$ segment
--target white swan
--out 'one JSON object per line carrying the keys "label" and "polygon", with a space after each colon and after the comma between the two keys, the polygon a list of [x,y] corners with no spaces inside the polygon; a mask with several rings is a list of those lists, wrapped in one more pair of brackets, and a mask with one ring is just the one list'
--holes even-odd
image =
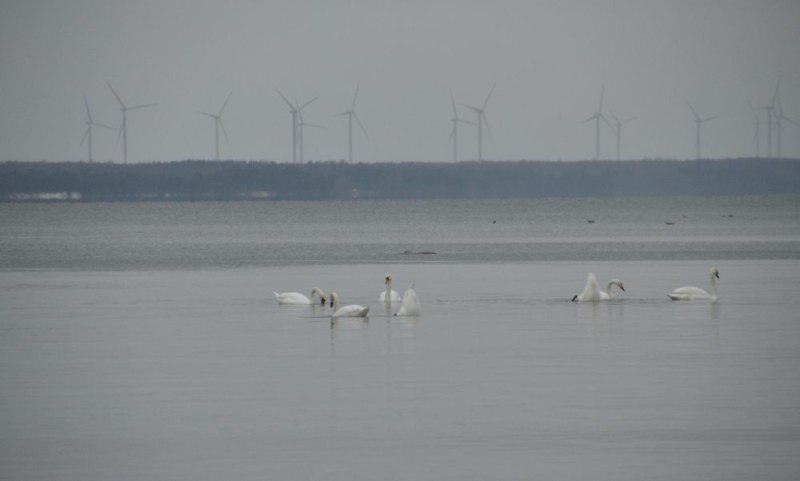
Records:
{"label": "white swan", "polygon": [[421,306],[418,298],[414,290],[415,283],[412,283],[403,295],[401,309],[394,316],[421,316]]}
{"label": "white swan", "polygon": [[684,300],[709,299],[713,301],[717,301],[717,296],[716,279],[720,278],[719,271],[715,268],[711,268],[709,272],[711,285],[711,294],[702,289],[695,287],[683,287],[676,289],[667,296],[672,300]]}
{"label": "white swan", "polygon": [[390,303],[395,302],[400,302],[401,298],[398,292],[391,289],[392,281],[391,276],[387,274],[385,281],[386,286],[385,291],[381,292],[379,299],[380,302],[386,302]]}
{"label": "white swan", "polygon": [[363,318],[367,317],[369,310],[369,306],[365,307],[355,304],[342,306],[340,307],[338,294],[335,292],[330,292],[330,304],[333,309],[332,318],[347,317],[359,317]]}
{"label": "white swan", "polygon": [[320,288],[316,287],[312,289],[310,298],[298,292],[291,292],[281,293],[273,292],[274,295],[279,304],[296,305],[310,305],[315,304],[314,298],[318,295],[320,298],[320,305],[325,305],[326,300],[324,292]]}
{"label": "white swan", "polygon": [[573,297],[572,302],[593,302],[602,300],[601,293],[596,276],[590,272],[587,278],[587,282],[582,293]]}
{"label": "white swan", "polygon": [[620,279],[612,279],[608,282],[606,291],[600,291],[601,300],[609,300],[613,299],[611,292],[611,287],[614,285],[618,286],[622,291],[626,291],[625,290],[623,283]]}

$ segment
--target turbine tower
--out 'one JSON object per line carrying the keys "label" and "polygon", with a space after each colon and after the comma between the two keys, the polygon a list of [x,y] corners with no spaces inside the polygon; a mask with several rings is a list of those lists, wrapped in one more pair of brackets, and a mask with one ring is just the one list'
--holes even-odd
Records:
{"label": "turbine tower", "polygon": [[87,99],[84,93],[84,98],[87,115],[87,120],[85,123],[87,127],[81,143],[82,144],[84,140],[88,140],[88,162],[93,162],[92,139],[92,126],[97,126],[113,130],[113,127],[103,124],[94,122],[91,115]]}
{"label": "turbine tower", "polygon": [[581,123],[586,123],[592,120],[596,121],[595,122],[596,132],[596,151],[595,160],[600,160],[600,120],[602,119],[607,125],[611,126],[611,125],[606,118],[603,113],[603,106],[604,88],[604,84],[601,90],[601,94],[599,103],[598,110],[585,120]]}
{"label": "turbine tower", "polygon": [[701,127],[702,123],[715,119],[719,118],[719,116],[714,116],[705,118],[701,118],[696,112],[692,106],[687,100],[687,104],[695,117],[696,129],[696,158],[699,159],[701,158]]}
{"label": "turbine tower", "polygon": [[228,137],[222,121],[221,116],[233,92],[231,91],[217,114],[213,114],[201,111],[198,111],[198,113],[212,118],[214,120],[215,130],[215,160],[219,160],[219,131],[221,126],[224,135],[229,146],[230,144]]}
{"label": "turbine tower", "polygon": [[458,140],[457,129],[458,123],[463,123],[470,124],[474,125],[474,122],[469,121],[459,118],[451,89],[450,93],[451,101],[453,112],[453,118],[449,119],[453,123],[453,127],[450,136],[450,138],[453,143],[453,161],[456,162],[458,161]]}
{"label": "turbine tower", "polygon": [[620,121],[614,113],[609,109],[609,111],[614,119],[614,123],[613,127],[616,133],[617,160],[619,161],[621,157],[621,135],[622,127],[626,124],[637,118],[635,117],[628,118],[624,121]]}
{"label": "turbine tower", "polygon": [[158,105],[154,103],[137,105],[136,106],[128,107],[124,104],[119,96],[108,81],[106,82],[119,103],[123,116],[118,137],[121,135],[123,139],[123,163],[127,164],[127,160],[128,156],[127,151],[127,124],[126,119],[127,115],[127,111],[137,109]]}
{"label": "turbine tower", "polygon": [[[282,97],[289,107],[292,115],[292,141],[293,145],[292,150],[292,163],[297,163],[298,156],[298,152],[302,150],[302,146],[300,144],[302,143],[301,130],[301,111],[307,106],[317,99],[319,96],[313,98],[301,106],[298,103],[296,98],[294,104],[287,99],[279,90],[278,94]],[[302,153],[300,156],[302,163]]]}
{"label": "turbine tower", "polygon": [[358,93],[359,89],[359,85],[357,84],[351,107],[350,109],[335,115],[340,116],[348,115],[348,126],[349,152],[348,159],[352,164],[353,154],[353,146],[352,123],[353,118],[355,118],[358,124],[365,135],[368,138],[366,131],[363,126],[363,125],[355,112],[355,107]]}
{"label": "turbine tower", "polygon": [[478,117],[477,121],[478,133],[478,160],[483,161],[482,152],[482,127],[485,125],[490,137],[492,136],[490,128],[485,116],[485,109],[496,86],[494,85],[480,108],[466,104],[461,104],[476,112]]}

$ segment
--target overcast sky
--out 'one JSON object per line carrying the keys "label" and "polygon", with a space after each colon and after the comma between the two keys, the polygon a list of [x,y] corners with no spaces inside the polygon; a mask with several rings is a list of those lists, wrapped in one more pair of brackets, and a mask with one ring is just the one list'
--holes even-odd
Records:
{"label": "overcast sky", "polygon": [[[594,158],[595,124],[582,122],[597,110],[601,89],[605,84],[605,106],[621,119],[637,117],[623,128],[622,158],[694,158],[695,124],[688,100],[702,117],[721,116],[703,125],[703,157],[740,157],[754,155],[755,121],[749,107],[767,105],[779,80],[782,114],[800,122],[800,2],[793,0],[734,0],[436,1],[285,0],[259,1],[166,0],[4,0],[0,2],[0,160],[86,160],[84,93],[95,121],[119,127],[122,113],[106,82],[110,82],[127,105],[158,102],[158,106],[128,112],[129,162],[205,159],[214,157],[213,120],[196,111],[217,112],[230,91],[234,92],[222,116],[231,144],[221,144],[221,158],[291,161],[291,114],[276,90],[301,103],[320,96],[303,111],[305,121],[326,127],[305,129],[305,158],[313,161],[347,158],[347,118],[334,115],[349,108],[357,83],[360,87],[356,110],[369,136],[354,130],[355,162],[452,161],[450,88],[454,94],[460,118],[476,121],[476,114],[460,104],[481,105],[492,87],[497,85],[485,111],[492,136],[484,133],[485,160],[566,160]],[[115,130],[94,129],[94,159],[122,162],[122,145]],[[477,159],[477,127],[464,124],[459,127],[459,158]],[[800,158],[800,128],[784,121],[783,156]],[[616,139],[611,127],[601,125],[601,158],[616,158]],[[762,155],[766,154],[766,126],[760,139]]]}

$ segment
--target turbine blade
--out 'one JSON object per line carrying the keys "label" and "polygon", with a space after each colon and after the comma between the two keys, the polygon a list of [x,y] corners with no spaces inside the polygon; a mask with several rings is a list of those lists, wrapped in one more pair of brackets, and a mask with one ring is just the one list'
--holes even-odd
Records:
{"label": "turbine blade", "polygon": [[705,122],[719,118],[721,117],[719,116],[713,116],[701,120],[701,122]]}
{"label": "turbine blade", "polygon": [[87,113],[87,118],[88,116],[89,123],[92,123],[92,119],[87,99],[85,93],[83,96]]}
{"label": "turbine blade", "polygon": [[780,78],[776,84],[775,90],[772,99],[772,103],[771,101],[770,107],[774,107],[779,94]]}
{"label": "turbine blade", "polygon": [[351,110],[354,111],[355,109],[356,102],[360,86],[360,81],[357,85],[353,99],[352,104]]}
{"label": "turbine blade", "polygon": [[616,124],[618,125],[622,124],[621,123],[618,118],[610,108],[609,107],[609,112],[612,116],[614,119]]}
{"label": "turbine blade", "polygon": [[585,120],[580,123],[583,124],[584,124],[590,121],[595,119],[598,115],[597,114],[593,114]]}
{"label": "turbine blade", "polygon": [[105,124],[98,123],[92,122],[92,126],[93,125],[109,129],[113,130],[114,128]]}
{"label": "turbine blade", "polygon": [[118,136],[117,141],[118,143],[120,139],[124,128],[125,126],[125,118],[123,115],[123,120],[120,125],[120,127],[118,131]]}
{"label": "turbine blade", "polygon": [[356,112],[352,112],[353,117],[357,120],[358,125],[359,125],[365,135],[366,138],[368,138],[368,135],[363,125],[358,117],[355,113]]}
{"label": "turbine blade", "polygon": [[493,138],[491,130],[489,126],[489,124],[485,114],[482,114],[481,117],[484,124],[486,128],[489,135],[491,141],[493,142]]}
{"label": "turbine blade", "polygon": [[478,113],[482,112],[480,111],[482,110],[478,108],[467,104],[463,104],[462,102],[462,105],[473,110]]}
{"label": "turbine blade", "polygon": [[290,112],[294,112],[297,110],[295,106],[278,90],[276,88],[277,93],[280,95],[290,108]]}
{"label": "turbine blade", "polygon": [[130,110],[144,108],[158,105],[155,103],[151,103],[149,104],[144,104],[131,107],[126,109],[126,110]]}
{"label": "turbine blade", "polygon": [[217,116],[206,112],[200,111],[199,111],[196,113],[203,115],[216,119],[217,117]]}
{"label": "turbine blade", "polygon": [[598,116],[613,130],[615,130],[615,128],[602,113]]}
{"label": "turbine blade", "polygon": [[79,145],[83,145],[83,144],[86,140],[89,134],[89,129],[92,127],[88,126],[85,132]]}
{"label": "turbine blade", "polygon": [[124,110],[125,106],[124,104],[116,92],[111,85],[110,82],[107,81],[107,83],[109,87],[121,106]]}
{"label": "turbine blade", "polygon": [[344,111],[346,112],[337,113],[339,114],[334,114],[334,116],[342,116],[351,114],[351,111]]}
{"label": "turbine blade", "polygon": [[223,104],[218,114],[218,116],[221,116],[228,103],[233,92],[234,91],[231,91]]}
{"label": "turbine blade", "polygon": [[624,125],[636,119],[638,117],[632,117],[622,122],[621,125]]}
{"label": "turbine blade", "polygon": [[327,128],[325,126],[321,125],[305,123],[302,124],[302,126],[307,127],[323,128]]}
{"label": "turbine blade", "polygon": [[454,120],[461,123],[469,124],[473,125],[477,125],[476,123],[465,119],[457,118],[456,119],[452,119]]}
{"label": "turbine blade", "polygon": [[603,108],[604,93],[605,83],[603,82],[601,90],[601,93],[599,105],[598,112],[602,112]]}
{"label": "turbine blade", "polygon": [[699,116],[689,101],[687,99],[687,104],[691,110],[698,122],[699,120],[700,122],[700,118]]}
{"label": "turbine blade", "polygon": [[496,83],[491,89],[485,100],[481,109],[481,110],[485,110],[485,109],[494,90],[496,86]]}
{"label": "turbine blade", "polygon": [[297,109],[300,111],[319,98],[319,95],[317,96],[305,103]]}
{"label": "turbine blade", "polygon": [[217,117],[217,119],[216,119],[220,126],[222,130],[228,146],[230,146],[230,142],[223,122],[222,122],[221,118]]}
{"label": "turbine blade", "polygon": [[459,119],[456,108],[452,91],[452,89],[450,89],[450,93],[451,101],[454,117],[454,118],[458,120]]}

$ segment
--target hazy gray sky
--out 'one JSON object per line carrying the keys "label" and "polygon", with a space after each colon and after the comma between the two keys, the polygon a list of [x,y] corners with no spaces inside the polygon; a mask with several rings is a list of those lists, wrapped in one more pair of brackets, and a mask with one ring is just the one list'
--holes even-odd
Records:
{"label": "hazy gray sky", "polygon": [[[128,112],[129,162],[213,158],[213,121],[196,111],[217,111],[230,91],[234,93],[222,117],[232,144],[221,143],[221,158],[286,161],[291,159],[291,115],[276,89],[301,102],[321,96],[303,112],[306,122],[325,125],[326,129],[306,129],[305,158],[315,160],[347,158],[347,120],[333,115],[348,109],[357,83],[361,84],[356,110],[370,137],[354,132],[354,161],[447,161],[452,160],[450,87],[455,95],[461,117],[475,121],[475,114],[459,104],[481,105],[492,86],[497,86],[485,112],[493,135],[484,137],[484,158],[501,160],[536,159],[588,159],[594,157],[594,124],[580,124],[596,110],[601,88],[605,82],[605,103],[619,118],[638,117],[623,128],[623,158],[693,158],[695,154],[695,120],[686,103],[690,101],[701,116],[722,116],[703,125],[703,155],[716,158],[754,155],[754,120],[747,101],[759,106],[769,103],[779,78],[782,113],[800,123],[800,2],[793,0],[721,0],[441,1],[279,0],[267,1],[155,0],[7,0],[0,2],[0,160],[82,160],[86,158],[84,92],[96,121],[119,127],[121,112],[105,81],[109,81],[128,105],[157,102],[157,107]],[[114,130],[94,129],[94,159],[122,161],[122,147]],[[459,158],[477,159],[476,127],[463,124],[459,131]],[[782,142],[783,156],[800,158],[800,128],[786,122]],[[610,128],[602,126],[602,158],[615,158],[615,136]],[[766,151],[766,126],[761,137],[762,156]]]}

